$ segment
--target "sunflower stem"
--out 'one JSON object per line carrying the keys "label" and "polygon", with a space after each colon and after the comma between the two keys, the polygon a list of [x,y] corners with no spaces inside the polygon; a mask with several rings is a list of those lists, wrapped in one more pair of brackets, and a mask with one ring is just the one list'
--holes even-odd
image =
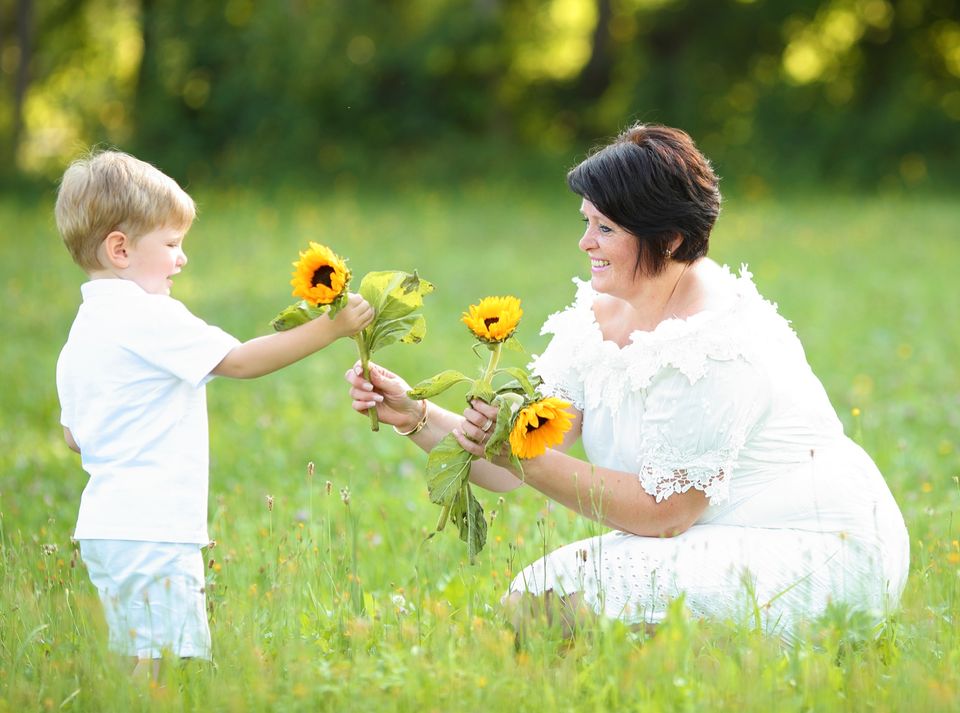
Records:
{"label": "sunflower stem", "polygon": [[[357,334],[353,337],[357,345],[364,378],[370,382],[370,372],[369,361],[370,355],[361,332]],[[375,432],[379,431],[379,422],[376,407],[372,407],[367,410],[371,426],[371,430]]]}
{"label": "sunflower stem", "polygon": [[488,389],[492,387],[492,381],[494,373],[498,365],[501,355],[503,346],[503,342],[498,342],[490,349],[490,357],[487,365],[482,377],[482,382]]}

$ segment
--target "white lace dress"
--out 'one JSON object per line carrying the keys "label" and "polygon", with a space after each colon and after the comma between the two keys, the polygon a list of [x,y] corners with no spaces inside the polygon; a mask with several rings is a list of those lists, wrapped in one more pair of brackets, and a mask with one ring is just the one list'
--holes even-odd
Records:
{"label": "white lace dress", "polygon": [[823,388],[808,365],[798,338],[774,306],[760,296],[744,267],[738,277],[725,270],[737,297],[730,309],[664,321],[652,332],[636,332],[624,348],[603,339],[592,308],[596,292],[579,279],[575,304],[549,317],[541,332],[555,335],[545,351],[531,364],[549,392],[570,399],[583,414],[582,439],[590,463],[638,475],[644,489],[659,502],[694,487],[707,494],[710,504],[694,526],[674,538],[641,537],[617,531],[564,546],[524,569],[510,585],[513,592],[580,594],[597,612],[633,623],[661,621],[669,602],[681,595],[693,615],[762,624],[766,631],[791,639],[797,623],[823,613],[831,601],[880,617],[898,602],[908,570],[909,546],[903,518],[880,472],[860,447],[847,438]]}

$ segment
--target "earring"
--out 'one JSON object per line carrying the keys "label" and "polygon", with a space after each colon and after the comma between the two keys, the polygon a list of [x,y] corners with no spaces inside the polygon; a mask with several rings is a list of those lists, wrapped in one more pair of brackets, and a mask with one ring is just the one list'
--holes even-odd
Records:
{"label": "earring", "polygon": [[664,250],[664,256],[668,259],[672,258],[673,251],[668,248]]}

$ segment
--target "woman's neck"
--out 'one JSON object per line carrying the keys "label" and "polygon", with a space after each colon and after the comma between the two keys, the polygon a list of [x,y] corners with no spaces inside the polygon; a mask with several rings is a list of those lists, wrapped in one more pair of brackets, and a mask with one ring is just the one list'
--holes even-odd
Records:
{"label": "woman's neck", "polygon": [[700,260],[690,263],[672,262],[656,277],[643,279],[638,283],[636,293],[624,299],[627,319],[633,331],[652,331],[662,322],[669,319],[689,316],[686,311],[692,289],[697,279]]}

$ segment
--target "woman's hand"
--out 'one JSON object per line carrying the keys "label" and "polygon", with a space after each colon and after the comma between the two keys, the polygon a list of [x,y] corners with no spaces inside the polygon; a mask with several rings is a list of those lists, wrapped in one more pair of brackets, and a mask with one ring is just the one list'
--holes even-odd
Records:
{"label": "woman's hand", "polygon": [[414,428],[423,414],[423,406],[421,402],[412,399],[407,396],[410,386],[402,378],[390,371],[370,361],[370,382],[362,377],[362,368],[359,361],[345,375],[345,379],[351,386],[349,393],[352,400],[351,408],[363,414],[370,408],[376,408],[379,420],[402,431],[408,431]]}
{"label": "woman's hand", "polygon": [[[462,447],[468,452],[481,458],[485,458],[485,446],[495,428],[499,408],[475,398],[464,411],[462,424],[452,431]],[[510,469],[509,450],[509,444],[504,444],[499,455],[489,460],[496,465]]]}

